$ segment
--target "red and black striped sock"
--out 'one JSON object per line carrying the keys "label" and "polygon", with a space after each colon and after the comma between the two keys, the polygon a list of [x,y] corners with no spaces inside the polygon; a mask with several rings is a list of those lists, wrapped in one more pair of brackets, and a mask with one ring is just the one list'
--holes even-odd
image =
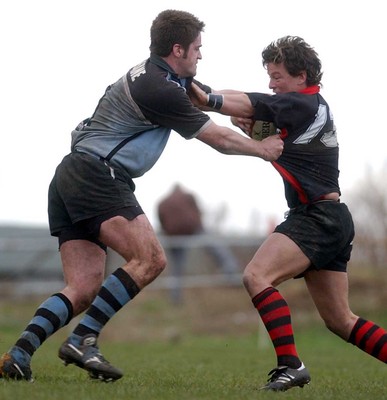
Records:
{"label": "red and black striped sock", "polygon": [[387,363],[387,332],[382,328],[378,326],[374,323],[366,320],[360,317],[355,324],[349,337],[348,342],[356,346],[365,352],[385,363]]}
{"label": "red and black striped sock", "polygon": [[288,366],[292,368],[299,368],[302,364],[297,354],[291,322],[290,310],[287,303],[278,291],[274,287],[269,287],[251,299],[254,305],[259,313],[272,341],[277,357],[277,362],[278,366]]}

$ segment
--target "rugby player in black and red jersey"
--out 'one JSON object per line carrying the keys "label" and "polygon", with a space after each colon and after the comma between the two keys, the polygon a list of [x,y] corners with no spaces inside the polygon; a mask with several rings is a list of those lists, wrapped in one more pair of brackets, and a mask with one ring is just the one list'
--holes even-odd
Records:
{"label": "rugby player in black and red jersey", "polygon": [[322,73],[320,60],[315,50],[300,37],[286,36],[268,45],[262,52],[263,64],[269,76],[269,86],[274,95],[260,93],[206,94],[195,86],[193,99],[206,107],[221,103],[221,107],[213,107],[220,113],[232,116],[233,123],[251,134],[254,121],[264,121],[272,124],[281,131],[284,147],[282,155],[272,163],[283,179],[286,199],[289,207],[285,220],[277,226],[260,247],[245,269],[243,278],[244,284],[271,338],[277,357],[277,366],[269,373],[270,377],[263,390],[283,391],[296,386],[302,387],[310,381],[310,375],[298,355],[295,345],[289,307],[283,297],[276,288],[281,283],[292,278],[303,277],[318,311],[329,330],[383,362],[387,362],[387,332],[372,322],[354,314],[349,307],[347,264],[350,258],[354,233],[354,227],[350,211],[344,203],[340,202],[339,171],[338,164],[339,150],[336,130],[331,109],[320,93]]}

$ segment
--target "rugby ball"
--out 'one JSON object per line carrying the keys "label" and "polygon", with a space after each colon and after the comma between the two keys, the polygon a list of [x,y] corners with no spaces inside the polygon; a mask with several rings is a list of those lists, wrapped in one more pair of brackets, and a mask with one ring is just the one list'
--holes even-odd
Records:
{"label": "rugby ball", "polygon": [[252,130],[252,134],[251,137],[256,140],[260,141],[266,138],[267,137],[275,134],[278,133],[276,126],[272,122],[255,120]]}

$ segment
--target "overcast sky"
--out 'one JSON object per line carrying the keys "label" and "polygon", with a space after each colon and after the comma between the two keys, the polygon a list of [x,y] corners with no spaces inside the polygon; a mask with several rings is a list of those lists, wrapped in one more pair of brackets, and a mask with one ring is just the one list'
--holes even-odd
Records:
{"label": "overcast sky", "polygon": [[[341,187],[345,195],[363,174],[366,167],[381,169],[386,161],[386,143],[385,122],[387,81],[385,77],[387,31],[382,1],[375,0],[346,2],[305,0],[247,1],[177,1],[159,0],[138,2],[126,0],[11,0],[0,4],[1,60],[1,90],[0,105],[1,115],[0,224],[47,224],[47,189],[57,164],[69,152],[71,131],[80,120],[90,116],[107,86],[149,55],[149,29],[153,19],[161,11],[168,8],[190,11],[207,24],[202,39],[202,59],[199,63],[197,79],[217,89],[229,88],[250,91],[269,92],[267,74],[261,65],[260,52],[271,41],[288,34],[301,36],[317,50],[322,61],[324,74],[322,93],[332,108],[337,128],[340,147]],[[156,166],[143,177],[136,179],[136,194],[152,223],[157,227],[155,205],[177,180],[196,193],[210,220],[223,208],[228,209],[223,228],[229,231],[260,230],[272,216],[279,220],[286,209],[281,178],[271,165],[259,159],[222,155],[196,140],[186,141],[173,132],[170,141]],[[214,116],[217,123],[229,126],[228,117]]]}

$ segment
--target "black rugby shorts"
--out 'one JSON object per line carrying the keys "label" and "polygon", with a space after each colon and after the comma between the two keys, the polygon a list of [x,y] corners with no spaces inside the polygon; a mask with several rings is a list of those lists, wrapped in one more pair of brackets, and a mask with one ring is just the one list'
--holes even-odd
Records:
{"label": "black rugby shorts", "polygon": [[130,220],[143,213],[141,208],[133,192],[134,188],[134,183],[118,169],[113,169],[97,158],[84,153],[71,153],[64,158],[57,168],[49,187],[48,200],[48,211],[50,232],[52,236],[58,236],[60,242],[73,239],[85,239],[98,243],[99,228],[102,222],[117,215],[122,215]]}
{"label": "black rugby shorts", "polygon": [[291,210],[290,211],[285,221],[276,227],[275,231],[284,234],[294,241],[311,261],[311,269],[319,270],[321,269],[346,272],[347,268],[347,264],[350,258],[354,236],[354,226],[351,214],[347,206],[343,203],[332,201],[321,201],[311,204],[303,205]]}

